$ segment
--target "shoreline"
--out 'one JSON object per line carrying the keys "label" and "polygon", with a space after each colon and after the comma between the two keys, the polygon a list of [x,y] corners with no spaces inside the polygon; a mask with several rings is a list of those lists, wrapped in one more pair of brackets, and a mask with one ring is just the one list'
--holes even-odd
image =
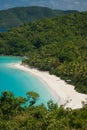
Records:
{"label": "shoreline", "polygon": [[73,88],[75,87],[71,85],[66,83],[65,81],[54,75],[50,75],[49,72],[44,71],[40,71],[34,68],[30,68],[30,67],[26,65],[22,65],[21,63],[14,63],[9,66],[15,68],[22,70],[23,71],[25,71],[35,76],[45,84],[49,91],[51,93],[55,100],[58,105],[64,105],[65,108],[69,108],[73,109],[82,108],[83,104],[82,106],[82,102],[87,102],[87,94],[83,94],[78,92]]}

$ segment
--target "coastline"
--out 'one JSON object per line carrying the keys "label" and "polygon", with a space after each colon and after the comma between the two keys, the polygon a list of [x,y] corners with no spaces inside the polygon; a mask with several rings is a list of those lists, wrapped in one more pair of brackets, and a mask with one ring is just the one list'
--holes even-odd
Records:
{"label": "coastline", "polygon": [[9,66],[25,71],[39,78],[48,88],[50,92],[55,99],[59,106],[60,105],[64,105],[65,108],[69,108],[73,109],[82,108],[82,102],[87,102],[87,94],[82,94],[78,92],[73,88],[75,87],[71,85],[66,83],[64,80],[62,80],[58,77],[54,75],[50,75],[49,72],[44,71],[40,71],[34,68],[30,68],[30,67],[26,65],[27,66],[20,64],[22,63],[14,63]]}

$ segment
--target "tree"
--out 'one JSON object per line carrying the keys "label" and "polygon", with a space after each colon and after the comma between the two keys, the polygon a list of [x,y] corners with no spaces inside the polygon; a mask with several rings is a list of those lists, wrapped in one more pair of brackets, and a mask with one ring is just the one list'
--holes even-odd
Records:
{"label": "tree", "polygon": [[13,117],[13,115],[18,113],[22,108],[22,105],[26,103],[26,99],[22,97],[19,97],[15,98],[13,94],[13,93],[7,91],[3,91],[5,92],[2,92],[0,98],[0,102],[1,108],[0,108],[3,114],[6,118],[11,118],[12,115]]}
{"label": "tree", "polygon": [[51,100],[49,101],[48,101],[47,105],[49,110],[56,110],[58,107],[57,103],[55,103]]}
{"label": "tree", "polygon": [[31,91],[32,92],[27,92],[26,95],[27,95],[27,99],[29,102],[29,106],[33,106],[36,102],[39,97],[39,94],[35,92]]}

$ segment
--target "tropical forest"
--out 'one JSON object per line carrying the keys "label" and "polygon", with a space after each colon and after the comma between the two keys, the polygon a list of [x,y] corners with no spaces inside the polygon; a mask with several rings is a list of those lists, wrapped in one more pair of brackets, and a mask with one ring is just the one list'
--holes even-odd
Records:
{"label": "tropical forest", "polygon": [[[44,18],[36,21],[25,23],[17,27],[9,28],[7,32],[0,32],[0,55],[9,55],[17,56],[26,57],[22,62],[22,64],[26,64],[33,68],[37,68],[38,70],[45,71],[49,71],[49,73],[57,76],[64,80],[69,84],[75,85],[75,90],[81,93],[87,94],[87,12],[75,12],[69,14],[56,16],[48,18]],[[27,92],[25,97],[17,97],[11,92],[5,91],[0,93],[0,130],[87,130],[87,105],[82,101],[83,108],[73,110],[70,108],[64,109],[64,105],[59,107],[59,105],[50,100],[47,104],[47,108],[44,104],[39,105],[35,105],[39,97],[39,94],[35,92]]]}

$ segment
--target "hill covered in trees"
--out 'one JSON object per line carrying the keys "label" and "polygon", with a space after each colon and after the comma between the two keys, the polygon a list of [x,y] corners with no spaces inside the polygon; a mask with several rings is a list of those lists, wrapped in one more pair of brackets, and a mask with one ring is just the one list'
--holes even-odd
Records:
{"label": "hill covered in trees", "polygon": [[28,58],[27,60],[23,62],[28,64],[33,67],[36,67],[41,70],[46,70],[50,72],[52,74],[54,74],[60,77],[65,80],[69,80],[71,84],[75,85],[75,89],[83,93],[87,93],[87,12],[82,12],[84,13],[76,13],[63,16],[60,16],[52,18],[47,18],[36,22],[30,23],[20,27],[9,30],[7,33],[0,33],[0,54],[9,55],[16,55],[27,56]]}
{"label": "hill covered in trees", "polygon": [[50,17],[62,15],[76,12],[78,11],[72,11],[74,10],[68,11],[70,10],[66,11],[58,10],[53,10],[49,8],[45,7],[40,7],[34,6],[32,7],[18,7],[6,10],[0,11],[0,29],[1,27],[6,28],[15,27],[23,24],[26,23],[38,20],[46,17]]}
{"label": "hill covered in trees", "polygon": [[[13,93],[5,91],[1,93],[0,94],[0,130],[87,130],[87,106],[83,104],[83,108],[81,109],[73,110],[69,109],[63,110],[65,109],[61,106],[59,109],[56,103],[55,105],[52,101],[49,101],[47,105],[48,105],[48,109],[42,104],[38,106],[36,106],[34,105],[35,101],[39,95],[37,93],[33,92],[29,92],[27,93],[25,98],[23,97],[15,97]],[[26,102],[30,103],[29,107],[28,104],[26,107]]]}

